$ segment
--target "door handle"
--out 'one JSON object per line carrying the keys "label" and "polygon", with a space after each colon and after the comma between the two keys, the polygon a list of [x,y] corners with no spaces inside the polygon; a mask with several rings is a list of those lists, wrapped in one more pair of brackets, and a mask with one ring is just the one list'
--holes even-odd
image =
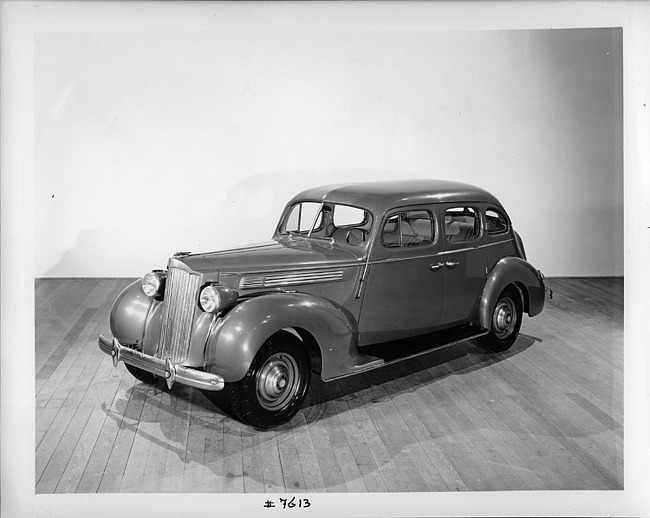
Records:
{"label": "door handle", "polygon": [[430,265],[430,270],[433,271],[437,271],[441,269],[444,264],[445,263],[436,263],[438,264],[434,264]]}
{"label": "door handle", "polygon": [[457,261],[448,261],[444,264],[447,268],[452,269],[458,266],[459,262]]}

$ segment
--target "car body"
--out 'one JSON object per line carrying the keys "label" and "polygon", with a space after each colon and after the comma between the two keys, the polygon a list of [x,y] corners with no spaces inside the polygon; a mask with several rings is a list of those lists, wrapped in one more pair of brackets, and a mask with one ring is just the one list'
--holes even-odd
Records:
{"label": "car body", "polygon": [[[470,338],[488,352],[501,352],[515,342],[524,312],[533,317],[543,310],[545,294],[543,275],[527,262],[523,245],[501,203],[487,191],[467,184],[440,180],[414,180],[326,186],[303,191],[288,202],[270,242],[212,253],[179,253],[169,259],[166,270],[154,270],[125,289],[116,299],[109,318],[113,339],[99,337],[99,347],[117,363],[121,360],[138,379],[149,383],[165,377],[170,388],[175,381],[210,392],[225,391],[236,418],[262,430],[288,421],[300,408],[314,370],[326,382]],[[415,346],[407,339],[425,335],[425,344]]]}

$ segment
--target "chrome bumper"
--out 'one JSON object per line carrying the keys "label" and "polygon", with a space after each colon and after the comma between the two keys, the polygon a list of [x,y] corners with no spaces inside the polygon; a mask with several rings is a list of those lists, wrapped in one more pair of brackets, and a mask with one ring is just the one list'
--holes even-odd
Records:
{"label": "chrome bumper", "polygon": [[120,360],[133,366],[165,378],[167,384],[170,389],[175,382],[204,390],[217,391],[224,389],[224,379],[220,376],[180,365],[174,365],[170,359],[163,360],[121,345],[116,338],[109,339],[101,335],[98,340],[99,348],[105,353],[111,356],[115,367]]}

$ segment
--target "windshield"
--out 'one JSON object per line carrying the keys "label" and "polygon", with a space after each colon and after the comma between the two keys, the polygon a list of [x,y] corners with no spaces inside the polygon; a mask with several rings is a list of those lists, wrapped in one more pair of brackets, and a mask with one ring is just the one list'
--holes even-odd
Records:
{"label": "windshield", "polygon": [[293,205],[285,215],[280,227],[280,234],[330,240],[330,241],[360,246],[366,242],[372,223],[372,218],[369,212],[361,208],[346,205],[308,201],[303,201]]}

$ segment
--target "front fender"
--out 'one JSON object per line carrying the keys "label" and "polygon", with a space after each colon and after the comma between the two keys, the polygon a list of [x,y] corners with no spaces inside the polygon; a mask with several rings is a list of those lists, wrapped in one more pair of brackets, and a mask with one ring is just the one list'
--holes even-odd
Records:
{"label": "front fender", "polygon": [[219,323],[211,334],[206,349],[206,371],[221,375],[226,382],[238,381],[246,374],[255,355],[267,339],[280,330],[287,328],[299,328],[311,334],[318,344],[322,357],[322,379],[328,379],[349,371],[362,362],[363,355],[358,354],[356,336],[356,322],[344,309],[328,300],[310,294],[300,293],[275,293],[250,299],[240,304],[230,311]]}
{"label": "front fender", "polygon": [[142,290],[140,278],[128,286],[120,293],[113,304],[110,315],[110,327],[112,335],[122,344],[134,344],[142,341],[144,336],[147,317],[153,301]]}
{"label": "front fender", "polygon": [[492,311],[499,296],[506,286],[513,284],[522,292],[524,311],[532,317],[540,313],[543,309],[545,296],[543,279],[540,273],[527,261],[518,257],[505,257],[496,263],[486,281],[477,311],[477,320],[479,325],[486,329],[491,329],[491,321]]}

